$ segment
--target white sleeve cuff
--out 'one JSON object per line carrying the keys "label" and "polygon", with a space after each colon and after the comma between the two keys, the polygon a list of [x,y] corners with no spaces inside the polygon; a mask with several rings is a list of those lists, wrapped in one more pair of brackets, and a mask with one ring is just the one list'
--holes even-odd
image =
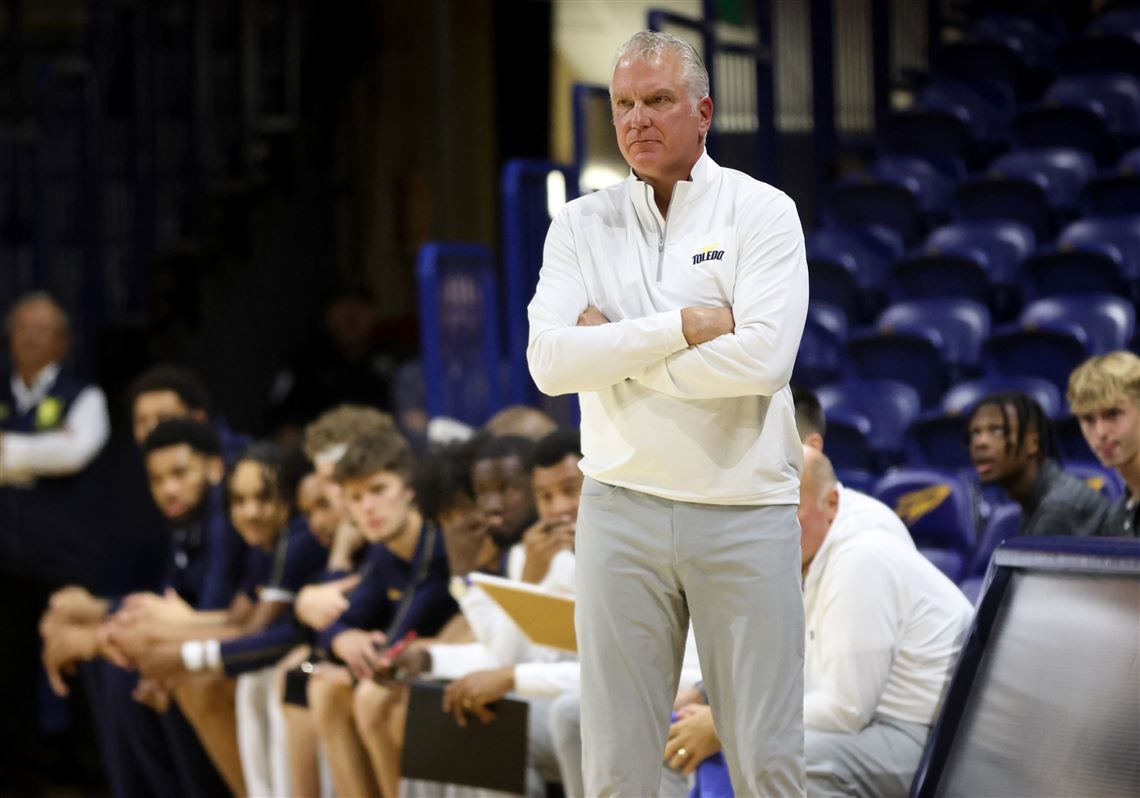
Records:
{"label": "white sleeve cuff", "polygon": [[467,644],[440,644],[429,646],[428,650],[432,660],[431,677],[441,679],[456,679],[474,671],[490,669],[496,665],[488,650],[481,643],[469,643]]}
{"label": "white sleeve cuff", "polygon": [[562,662],[539,662],[521,663],[514,666],[514,675],[515,687],[513,692],[520,696],[528,698],[553,698],[566,691],[580,686],[580,664],[575,661],[566,661]]}
{"label": "white sleeve cuff", "polygon": [[221,659],[220,644],[219,640],[201,640],[197,641],[185,641],[181,647],[181,653],[183,664],[186,670],[191,673],[220,670],[222,664]]}
{"label": "white sleeve cuff", "polygon": [[290,591],[279,588],[273,588],[265,587],[260,592],[258,596],[259,600],[269,602],[292,603],[295,599],[295,593]]}

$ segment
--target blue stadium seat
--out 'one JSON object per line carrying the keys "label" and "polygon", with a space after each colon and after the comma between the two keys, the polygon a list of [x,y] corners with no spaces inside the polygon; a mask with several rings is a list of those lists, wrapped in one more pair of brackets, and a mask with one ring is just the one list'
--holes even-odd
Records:
{"label": "blue stadium seat", "polygon": [[896,300],[942,297],[960,297],[986,304],[997,314],[1005,317],[1015,305],[1017,276],[1020,263],[1034,251],[1036,239],[1031,229],[1019,223],[1004,221],[968,221],[942,226],[927,237],[922,250],[896,263],[892,270],[891,297]]}
{"label": "blue stadium seat", "polygon": [[1109,500],[1115,502],[1124,496],[1124,484],[1120,476],[1114,469],[1105,467],[1096,462],[1067,462],[1064,463],[1064,470],[1084,481],[1090,488],[1102,494]]}
{"label": "blue stadium seat", "polygon": [[877,453],[878,463],[837,463],[837,467],[877,470],[876,465],[895,462],[902,451],[903,435],[908,425],[919,415],[921,404],[918,392],[910,385],[884,380],[853,380],[822,386],[816,391],[828,420],[826,446],[829,456],[833,451],[834,441],[832,419],[840,412],[853,413],[866,419],[870,424],[866,432],[870,447]]}
{"label": "blue stadium seat", "polygon": [[1131,340],[1136,328],[1136,311],[1132,303],[1122,297],[1104,294],[1052,297],[1037,300],[1025,307],[1020,316],[1019,320],[1023,327],[1032,327],[1059,321],[1067,321],[1078,325],[1085,333],[1090,354],[1096,355],[1126,348]]}
{"label": "blue stadium seat", "polygon": [[991,172],[972,179],[957,188],[954,199],[959,218],[970,221],[989,220],[1005,220],[1024,224],[1040,238],[1047,237],[1056,225],[1056,213],[1049,201],[1049,181],[1045,176],[1038,174],[1014,176]]}
{"label": "blue stadium seat", "polygon": [[1058,75],[1066,76],[1081,75],[1099,75],[1117,73],[1140,75],[1140,41],[1131,36],[1113,33],[1087,35],[1072,39],[1059,46],[1055,55],[1054,63]]}
{"label": "blue stadium seat", "polygon": [[969,35],[976,40],[1000,42],[1015,50],[1026,64],[1033,66],[1046,64],[1051,56],[1057,44],[1057,37],[1027,17],[1012,13],[988,12],[974,21],[969,28]]}
{"label": "blue stadium seat", "polygon": [[927,326],[899,325],[855,333],[848,341],[845,350],[848,362],[859,378],[870,380],[892,380],[910,385],[917,391],[924,407],[934,403],[946,389],[950,377],[949,366],[944,356],[945,342],[937,330]]}
{"label": "blue stadium seat", "polygon": [[880,468],[880,457],[871,441],[872,433],[872,424],[866,415],[858,411],[839,406],[834,406],[829,410],[825,410],[827,423],[825,448],[835,468],[845,472],[866,473]]}
{"label": "blue stadium seat", "polygon": [[1045,101],[1061,104],[1075,104],[1089,101],[1098,102],[1103,109],[1108,132],[1115,136],[1135,136],[1140,130],[1140,78],[1126,74],[1091,74],[1061,78],[1049,88],[1045,96]]}
{"label": "blue stadium seat", "polygon": [[1070,321],[1051,321],[1028,328],[1020,324],[1005,325],[991,334],[983,349],[983,362],[988,375],[1017,375],[1039,377],[1050,381],[1063,393],[1066,389],[1069,373],[1090,356],[1087,336],[1080,326]]}
{"label": "blue stadium seat", "polygon": [[971,577],[983,577],[988,567],[992,554],[1001,543],[1019,535],[1022,512],[1020,507],[1017,503],[1007,502],[997,506],[991,514],[981,535],[967,574]]}
{"label": "blue stadium seat", "polygon": [[1140,298],[1140,215],[1100,218],[1085,218],[1072,223],[1061,232],[1055,248],[1045,248],[1024,263],[1022,278],[1024,288],[1033,296],[1051,296],[1061,294],[1106,293],[1129,293],[1135,299]]}
{"label": "blue stadium seat", "polygon": [[[836,468],[836,474],[838,479],[843,486],[869,495],[879,477],[870,471],[844,468]],[[830,439],[825,444],[825,449],[828,453],[830,458]]]}
{"label": "blue stadium seat", "polygon": [[1119,264],[1121,276],[1126,283],[1130,284],[1140,279],[1140,215],[1135,216],[1104,218],[1089,218],[1076,221],[1064,229],[1056,242],[1060,251],[1076,250],[1104,252],[1114,256]]}
{"label": "blue stadium seat", "polygon": [[1140,10],[1133,8],[1124,8],[1120,9],[1104,11],[1097,15],[1088,25],[1085,30],[1086,34],[1109,35],[1122,35],[1134,38],[1140,37]]}
{"label": "blue stadium seat", "polygon": [[983,221],[979,222],[961,222],[940,227],[930,234],[923,245],[926,250],[947,253],[981,251],[986,255],[990,272],[996,280],[1011,281],[1020,264],[1036,247],[1036,239],[1031,230],[1023,225],[999,221]]}
{"label": "blue stadium seat", "polygon": [[793,371],[792,381],[813,388],[820,385],[838,380],[842,376],[844,361],[844,344],[835,331],[822,323],[816,318],[809,316],[806,321]]}
{"label": "blue stadium seat", "polygon": [[1095,162],[1088,153],[1070,149],[1052,148],[1037,150],[1020,150],[1008,153],[994,160],[985,174],[959,187],[954,196],[960,217],[970,220],[991,219],[1006,219],[1023,223],[1032,229],[1039,239],[1053,230],[1060,218],[1074,214],[1079,207],[1081,192],[1095,173]]}
{"label": "blue stadium seat", "polygon": [[961,108],[917,108],[893,113],[889,116],[880,137],[880,145],[884,153],[908,155],[937,159],[942,162],[965,164],[976,161],[976,144],[969,125],[969,114]]}
{"label": "blue stadium seat", "polygon": [[1085,214],[1092,216],[1116,216],[1127,215],[1140,216],[1140,147],[1126,153],[1117,163],[1115,169],[1106,172],[1092,179],[1086,187],[1084,201]]}
{"label": "blue stadium seat", "polygon": [[900,260],[892,267],[889,297],[893,302],[930,298],[945,298],[954,297],[993,305],[999,303],[994,294],[1002,292],[991,279],[988,257],[978,249],[955,253],[946,253],[934,251],[920,251]]}
{"label": "blue stadium seat", "polygon": [[1000,392],[1015,391],[1026,393],[1038,402],[1048,417],[1053,418],[1060,414],[1064,407],[1063,395],[1053,383],[1039,378],[1020,376],[999,376],[985,377],[957,384],[946,393],[939,406],[940,411],[949,414],[967,414],[977,402],[989,395]]}
{"label": "blue stadium seat", "polygon": [[1088,153],[1100,163],[1108,163],[1116,149],[1108,128],[1103,108],[1099,103],[1088,100],[1081,103],[1045,103],[1028,106],[1017,113],[1012,122],[1012,135],[1016,149],[1070,148]]}
{"label": "blue stadium seat", "polygon": [[943,298],[939,299],[909,301],[892,304],[880,314],[877,324],[880,329],[908,326],[928,327],[937,331],[941,337],[943,345],[942,353],[946,363],[952,367],[954,380],[978,370],[980,366],[981,346],[989,335],[991,323],[990,314],[985,305],[965,299]]}
{"label": "blue stadium seat", "polygon": [[873,176],[881,181],[890,182],[905,186],[918,198],[920,212],[930,217],[943,217],[949,214],[955,181],[928,161],[917,157],[905,155],[882,155],[872,163],[870,171]]}
{"label": "blue stadium seat", "polygon": [[881,179],[867,174],[859,174],[842,178],[828,193],[824,206],[825,225],[853,227],[876,225],[895,231],[908,245],[917,242],[924,231],[923,215],[918,194],[910,185],[898,181]]}
{"label": "blue stadium seat", "polygon": [[866,282],[862,283],[858,265],[855,257],[846,252],[812,255],[809,248],[808,258],[809,295],[813,301],[820,301],[830,306],[839,308],[848,319],[858,319],[866,314],[865,306],[872,302],[864,296],[877,294],[881,289],[870,288]]}
{"label": "blue stadium seat", "polygon": [[1090,215],[1099,216],[1140,215],[1140,172],[1117,170],[1099,175],[1091,180],[1086,187],[1084,199],[1085,212]]}
{"label": "blue stadium seat", "polygon": [[959,552],[946,549],[935,548],[919,546],[918,551],[951,581],[957,583],[965,573],[967,564],[965,559]]}
{"label": "blue stadium seat", "polygon": [[833,333],[841,342],[845,342],[848,336],[849,326],[849,318],[841,307],[813,299],[809,302],[808,313],[808,318],[812,319]]}
{"label": "blue stadium seat", "polygon": [[814,230],[806,236],[806,248],[809,267],[810,294],[813,300],[826,302],[843,308],[850,320],[871,318],[877,310],[885,290],[890,264],[903,253],[904,243],[895,231],[876,226],[856,227],[838,226]]}
{"label": "blue stadium seat", "polygon": [[[959,178],[965,175],[965,158],[973,156],[975,150],[1007,138],[1009,122],[1016,105],[1013,90],[1007,86],[941,78],[935,78],[919,90],[915,98],[915,108],[924,111],[952,114],[963,122],[970,137],[964,152],[950,155],[940,154],[937,163],[949,174]],[[928,152],[922,155],[928,158],[933,154]]]}
{"label": "blue stadium seat", "polygon": [[1098,293],[1131,294],[1134,299],[1140,298],[1140,215],[1122,215],[1118,217],[1080,219],[1062,230],[1055,247],[1044,247],[1025,261],[1021,270],[1021,287],[1027,299],[1045,296]]}
{"label": "blue stadium seat", "polygon": [[937,78],[987,84],[1000,84],[1010,87],[1016,94],[1024,85],[1025,64],[1017,50],[1003,42],[992,41],[966,40],[944,44],[933,54],[932,75]]}
{"label": "blue stadium seat", "polygon": [[935,467],[951,469],[965,469],[971,466],[967,445],[967,416],[945,413],[940,410],[933,410],[925,413],[908,427],[906,438],[906,461],[908,465]]}
{"label": "blue stadium seat", "polygon": [[980,577],[967,577],[959,582],[958,586],[969,602],[976,607],[978,606],[984,585],[984,578]]}
{"label": "blue stadium seat", "polygon": [[[941,550],[957,557],[957,575],[950,577],[956,581],[962,575],[971,559],[975,544],[974,520],[968,486],[951,472],[936,469],[900,468],[887,473],[876,485],[873,495],[894,510],[907,526],[920,550]],[[942,566],[944,572],[955,570],[946,557]]]}

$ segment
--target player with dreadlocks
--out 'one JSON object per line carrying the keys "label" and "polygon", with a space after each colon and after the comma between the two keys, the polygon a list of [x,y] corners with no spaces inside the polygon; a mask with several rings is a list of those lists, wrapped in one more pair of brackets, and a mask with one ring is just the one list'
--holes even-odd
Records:
{"label": "player with dreadlocks", "polygon": [[975,406],[969,418],[967,442],[971,459],[982,484],[998,484],[1022,508],[1021,535],[1065,535],[1088,536],[1097,534],[1110,507],[1109,502],[1079,479],[1063,471],[1058,462],[1059,456],[1052,425],[1038,402],[1022,392],[1000,392],[986,397]]}

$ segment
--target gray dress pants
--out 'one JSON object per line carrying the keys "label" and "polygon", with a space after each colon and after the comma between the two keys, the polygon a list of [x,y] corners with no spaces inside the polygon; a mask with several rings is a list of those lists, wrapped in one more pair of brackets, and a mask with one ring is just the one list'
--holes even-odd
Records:
{"label": "gray dress pants", "polygon": [[583,485],[576,539],[576,625],[581,666],[583,773],[587,796],[651,796],[659,793],[665,742],[678,681],[687,628],[691,616],[707,692],[736,793],[743,796],[800,796],[805,790],[802,717],[804,624],[800,574],[800,535],[795,506],[729,506],[676,502],[586,479]]}
{"label": "gray dress pants", "polygon": [[812,798],[837,798],[841,796],[863,798],[906,798],[929,736],[930,726],[876,717],[870,724],[857,733],[849,734],[807,730],[805,741],[805,752],[808,794]]}
{"label": "gray dress pants", "polygon": [[[583,781],[582,766],[581,710],[580,691],[570,690],[561,695],[551,703],[549,717],[550,735],[559,766],[564,795],[568,798],[588,798]],[[680,772],[663,765],[661,769],[661,785],[656,795],[660,798],[687,798],[690,792],[689,779]]]}

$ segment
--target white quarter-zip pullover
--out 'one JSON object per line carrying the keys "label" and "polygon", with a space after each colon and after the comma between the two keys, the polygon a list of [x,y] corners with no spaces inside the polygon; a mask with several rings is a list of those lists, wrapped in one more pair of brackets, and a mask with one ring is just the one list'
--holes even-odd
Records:
{"label": "white quarter-zip pullover", "polygon": [[[693,168],[690,180],[676,183],[666,217],[658,211],[651,186],[631,175],[625,182],[568,203],[556,216],[548,233],[536,295],[529,307],[528,363],[537,387],[549,395],[580,393],[584,473],[598,481],[678,501],[732,505],[797,504],[802,455],[788,383],[805,321],[808,299],[808,281],[802,230],[793,201],[782,192],[735,170],[720,168],[706,153]],[[699,346],[689,347],[682,333],[680,310],[686,306],[732,307],[736,331]],[[578,315],[592,304],[612,323],[593,327],[576,327]]]}
{"label": "white quarter-zip pullover", "polygon": [[931,724],[974,611],[970,603],[954,584],[919,552],[890,508],[849,488],[842,488],[837,514],[804,579],[805,633],[805,676],[804,727],[811,730],[852,733],[860,731],[876,716],[914,723]]}

